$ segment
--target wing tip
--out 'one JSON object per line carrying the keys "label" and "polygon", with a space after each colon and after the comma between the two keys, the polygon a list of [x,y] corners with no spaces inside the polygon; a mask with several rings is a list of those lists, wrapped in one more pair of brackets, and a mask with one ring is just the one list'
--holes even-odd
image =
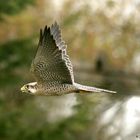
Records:
{"label": "wing tip", "polygon": [[44,34],[45,36],[47,32],[48,33],[49,31],[49,33],[52,32],[53,27],[54,28],[58,28],[58,29],[60,32],[59,25],[56,20],[55,20],[53,24],[49,27],[46,25],[45,24],[44,30],[40,29],[40,38],[43,38]]}
{"label": "wing tip", "polygon": [[59,27],[59,25],[57,21],[55,19],[54,24],[51,25],[58,27]]}
{"label": "wing tip", "polygon": [[42,44],[43,42],[43,38],[45,38],[49,32],[50,35],[50,27],[46,27],[48,26],[46,24],[43,30],[41,27],[40,31],[39,44]]}
{"label": "wing tip", "polygon": [[60,33],[60,29],[59,25],[56,21],[51,25],[50,30],[51,28],[51,32],[52,36],[54,33],[55,35],[57,31],[58,32]]}
{"label": "wing tip", "polygon": [[41,28],[40,31],[39,44],[43,43],[42,42],[43,36],[43,32]]}

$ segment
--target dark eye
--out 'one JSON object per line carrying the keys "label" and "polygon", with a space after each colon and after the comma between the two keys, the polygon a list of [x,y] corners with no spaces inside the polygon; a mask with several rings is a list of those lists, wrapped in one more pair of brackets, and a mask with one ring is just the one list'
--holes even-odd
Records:
{"label": "dark eye", "polygon": [[29,88],[29,85],[26,85],[27,88]]}
{"label": "dark eye", "polygon": [[33,88],[35,87],[31,85],[30,87]]}

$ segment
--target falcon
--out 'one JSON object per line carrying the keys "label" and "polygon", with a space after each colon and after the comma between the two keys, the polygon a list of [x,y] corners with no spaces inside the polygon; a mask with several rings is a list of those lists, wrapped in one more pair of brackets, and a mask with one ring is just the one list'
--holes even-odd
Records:
{"label": "falcon", "polygon": [[34,95],[59,95],[71,93],[79,93],[83,92],[88,93],[117,93],[114,91],[112,91],[89,86],[82,85],[75,82],[74,79],[73,68],[70,60],[66,50],[67,47],[61,36],[61,32],[59,28],[59,26],[55,21],[55,23],[50,26],[52,27],[49,27],[45,26],[44,30],[40,29],[40,35],[37,52],[33,61],[32,60],[31,69],[31,73],[34,75],[36,82],[32,82],[24,85],[21,89],[22,92],[28,93]]}

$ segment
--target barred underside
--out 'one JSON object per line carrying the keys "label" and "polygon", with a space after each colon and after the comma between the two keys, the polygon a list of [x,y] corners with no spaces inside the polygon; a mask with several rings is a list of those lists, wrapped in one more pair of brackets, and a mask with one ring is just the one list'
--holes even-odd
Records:
{"label": "barred underside", "polygon": [[61,84],[51,83],[50,85],[46,86],[41,86],[43,87],[39,86],[37,94],[40,95],[47,95],[45,96],[50,95],[54,96],[57,95],[61,95],[71,93],[76,93],[77,92],[77,88],[74,86],[70,84]]}

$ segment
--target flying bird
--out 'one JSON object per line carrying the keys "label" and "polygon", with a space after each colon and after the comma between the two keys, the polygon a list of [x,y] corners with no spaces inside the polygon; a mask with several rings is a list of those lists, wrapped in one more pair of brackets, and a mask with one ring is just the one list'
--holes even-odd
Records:
{"label": "flying bird", "polygon": [[67,46],[63,40],[61,36],[61,32],[59,28],[59,26],[55,21],[55,23],[50,26],[52,27],[49,27],[45,26],[44,30],[40,29],[40,36],[39,40],[38,47],[34,60],[32,61],[31,68],[31,73],[34,75],[36,82],[29,83],[25,85],[21,88],[21,91],[27,93],[34,95],[59,95],[71,93],[76,92],[74,93],[79,93],[83,92],[87,93],[91,92],[92,93],[101,93],[99,92],[108,93],[116,93],[115,91],[111,91],[109,90],[92,87],[79,84],[74,81],[73,67],[66,50]]}

